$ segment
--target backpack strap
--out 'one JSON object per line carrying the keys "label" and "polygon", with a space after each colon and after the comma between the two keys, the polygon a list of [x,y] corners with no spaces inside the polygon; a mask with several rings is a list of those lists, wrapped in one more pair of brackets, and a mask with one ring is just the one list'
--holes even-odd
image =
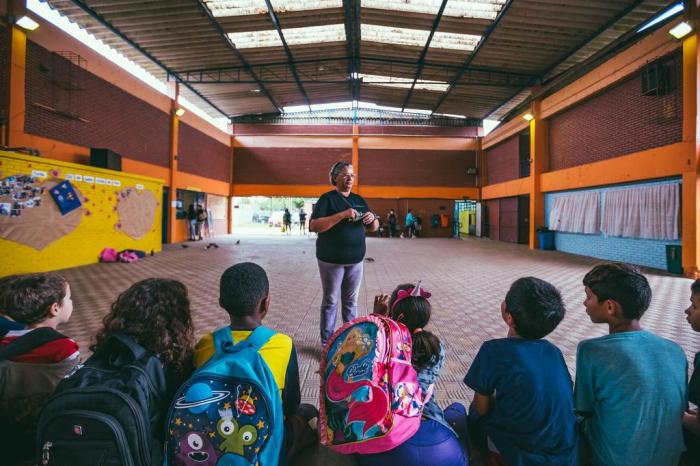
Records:
{"label": "backpack strap", "polygon": [[48,327],[40,327],[29,332],[23,335],[1,349],[0,350],[0,361],[12,359],[23,354],[25,354],[47,343],[60,339],[67,338],[52,328]]}
{"label": "backpack strap", "polygon": [[250,347],[258,351],[269,341],[271,337],[278,333],[267,327],[261,325],[251,332],[247,339],[236,344],[236,347],[241,347],[241,349],[245,347]]}
{"label": "backpack strap", "polygon": [[215,331],[213,335],[215,349],[215,353],[220,356],[226,353],[238,352],[242,349],[250,347],[258,351],[265,345],[276,332],[264,326],[260,326],[253,330],[247,338],[237,343],[234,343],[231,334],[231,328],[228,325]]}

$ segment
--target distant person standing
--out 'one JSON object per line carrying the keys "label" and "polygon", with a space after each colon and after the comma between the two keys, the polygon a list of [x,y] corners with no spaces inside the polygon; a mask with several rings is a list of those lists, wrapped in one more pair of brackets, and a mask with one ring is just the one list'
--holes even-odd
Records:
{"label": "distant person standing", "polygon": [[389,238],[394,237],[396,236],[397,226],[397,216],[394,210],[395,209],[391,209],[388,214],[387,217],[387,221],[389,228]]}
{"label": "distant person standing", "polygon": [[375,232],[378,228],[378,219],[370,210],[365,200],[360,196],[351,192],[355,177],[353,166],[347,162],[337,162],[331,169],[329,174],[330,182],[335,188],[320,197],[313,210],[308,231],[319,233],[316,243],[316,252],[323,292],[320,329],[322,345],[326,343],[334,331],[339,297],[342,304],[342,318],[345,323],[357,317],[357,301],[363,273],[363,261],[366,250],[365,237],[367,232]]}
{"label": "distant person standing", "polygon": [[303,207],[301,207],[299,213],[300,230],[300,234],[306,235],[306,219],[307,215]]}
{"label": "distant person standing", "polygon": [[290,235],[291,233],[292,217],[290,212],[288,208],[284,208],[283,220],[284,230],[287,235]]}
{"label": "distant person standing", "polygon": [[207,220],[207,215],[206,211],[201,204],[197,204],[196,214],[197,212],[196,227],[197,240],[202,240],[203,238],[205,224]]}
{"label": "distant person standing", "polygon": [[197,212],[195,208],[194,204],[190,204],[187,212],[187,216],[189,236],[189,241],[195,241],[197,238]]}
{"label": "distant person standing", "polygon": [[402,238],[405,237],[411,238],[414,237],[414,228],[415,218],[413,214],[411,209],[408,209],[405,219],[405,224],[404,231],[401,236]]}

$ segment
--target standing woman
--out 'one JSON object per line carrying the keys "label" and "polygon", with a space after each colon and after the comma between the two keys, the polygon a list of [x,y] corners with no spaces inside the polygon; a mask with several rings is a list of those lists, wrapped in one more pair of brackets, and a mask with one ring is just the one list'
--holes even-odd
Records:
{"label": "standing woman", "polygon": [[323,346],[334,331],[337,312],[338,296],[342,304],[342,316],[344,323],[354,319],[357,314],[357,301],[363,273],[363,261],[366,250],[365,239],[366,232],[375,232],[379,226],[377,218],[370,210],[364,199],[360,196],[351,192],[355,177],[353,166],[347,162],[337,162],[329,172],[330,182],[335,188],[321,196],[313,209],[309,227],[309,231],[318,233],[316,252],[323,291],[320,331]]}

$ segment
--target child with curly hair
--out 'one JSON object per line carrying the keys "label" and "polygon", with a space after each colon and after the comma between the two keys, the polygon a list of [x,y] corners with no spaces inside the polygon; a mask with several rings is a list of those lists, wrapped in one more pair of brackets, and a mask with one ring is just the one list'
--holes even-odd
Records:
{"label": "child with curly hair", "polygon": [[111,312],[104,317],[102,329],[98,332],[95,343],[89,348],[96,353],[116,334],[126,335],[143,348],[158,356],[166,371],[169,393],[174,392],[182,381],[186,379],[192,371],[192,355],[194,344],[193,326],[187,288],[183,283],[173,279],[150,278],[138,282],[122,293],[112,305]]}

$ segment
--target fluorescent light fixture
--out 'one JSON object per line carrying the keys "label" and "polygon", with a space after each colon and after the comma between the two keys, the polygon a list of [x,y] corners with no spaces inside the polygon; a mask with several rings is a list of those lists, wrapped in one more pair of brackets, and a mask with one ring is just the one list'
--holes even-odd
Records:
{"label": "fluorescent light fixture", "polygon": [[31,31],[36,30],[39,26],[39,24],[28,16],[24,15],[26,16],[22,16],[19,20],[17,20],[15,24],[26,30]]}
{"label": "fluorescent light fixture", "polygon": [[448,117],[453,118],[466,119],[466,116],[462,115],[453,114],[441,113],[433,113],[434,116]]}
{"label": "fluorescent light fixture", "polygon": [[[443,13],[444,16],[466,18],[495,19],[506,0],[450,0],[447,5]],[[438,12],[440,5],[440,1],[430,0],[362,0],[362,7],[384,10],[434,15]]]}
{"label": "fluorescent light fixture", "polygon": [[673,37],[680,40],[688,34],[693,30],[692,26],[687,22],[683,21],[671,29],[669,32]]}
{"label": "fluorescent light fixture", "polygon": [[184,108],[180,107],[175,111],[175,115],[179,117],[181,117],[186,112]]}
{"label": "fluorescent light fixture", "polygon": [[[430,30],[419,30],[368,24],[361,24],[361,36],[363,41],[385,43],[397,45],[420,47],[424,47],[428,38]],[[465,51],[470,51],[474,49],[482,36],[467,34],[462,34],[439,32],[435,32],[430,47],[440,49],[447,49]]]}
{"label": "fluorescent light fixture", "polygon": [[[254,15],[267,15],[269,11],[264,0],[205,0],[206,5],[215,17],[224,17]],[[319,9],[338,8],[343,8],[342,0],[275,0],[273,5],[275,12],[279,13],[297,11],[306,11]]]}
{"label": "fluorescent light fixture", "polygon": [[[386,76],[365,74],[360,74],[360,76],[363,80],[363,84],[369,85],[400,88],[410,88],[413,83],[413,78],[407,78]],[[416,89],[440,92],[445,92],[449,86],[447,82],[422,80],[418,79],[414,88]]]}
{"label": "fluorescent light fixture", "polygon": [[530,121],[534,119],[534,117],[532,113],[528,112],[522,116],[526,121]]}
{"label": "fluorescent light fixture", "polygon": [[683,12],[684,7],[682,2],[678,2],[670,6],[641,26],[637,31],[637,34],[675,15]]}
{"label": "fluorescent light fixture", "polygon": [[[283,34],[288,45],[298,45],[345,41],[345,28],[343,24],[333,24],[328,25],[294,28],[287,28],[283,29]],[[262,30],[231,33],[228,35],[238,49],[270,47],[282,47],[282,42],[276,29]]]}

